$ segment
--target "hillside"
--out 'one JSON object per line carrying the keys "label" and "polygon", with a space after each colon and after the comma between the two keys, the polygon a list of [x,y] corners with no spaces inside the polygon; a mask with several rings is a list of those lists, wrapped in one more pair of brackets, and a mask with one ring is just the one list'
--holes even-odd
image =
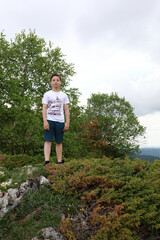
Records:
{"label": "hillside", "polygon": [[134,157],[135,158],[139,158],[139,159],[147,161],[152,162],[155,160],[160,160],[160,148],[142,148],[140,149],[141,153],[140,154],[136,154]]}
{"label": "hillside", "polygon": [[160,158],[160,148],[142,148],[140,149],[141,153],[140,155],[147,155],[154,156]]}
{"label": "hillside", "polygon": [[[105,157],[98,159],[93,158],[89,159],[68,159],[65,164],[56,166],[54,162],[47,165],[45,170],[41,165],[33,163],[34,167],[30,168],[35,171],[27,171],[28,167],[22,166],[18,168],[15,159],[12,163],[12,169],[7,169],[7,162],[12,160],[7,158],[1,162],[1,172],[4,172],[3,177],[1,173],[1,182],[7,181],[8,179],[12,179],[12,185],[5,188],[18,188],[22,182],[29,178],[34,179],[42,174],[50,180],[50,184],[33,191],[30,191],[24,195],[23,199],[15,208],[10,210],[0,221],[1,226],[0,235],[0,240],[7,240],[52,239],[46,238],[42,232],[45,228],[52,227],[64,239],[77,240],[103,240],[107,239],[112,240],[139,240],[160,239],[160,177],[160,161],[155,161],[151,163],[139,160],[133,161],[127,158],[123,160],[119,159],[110,159]],[[4,183],[0,188],[4,194]],[[23,173],[22,177],[19,176],[23,169]]]}
{"label": "hillside", "polygon": [[156,156],[148,155],[144,155],[138,154],[140,155],[135,155],[134,158],[136,158],[147,161],[152,162],[155,160],[160,160],[160,158]]}

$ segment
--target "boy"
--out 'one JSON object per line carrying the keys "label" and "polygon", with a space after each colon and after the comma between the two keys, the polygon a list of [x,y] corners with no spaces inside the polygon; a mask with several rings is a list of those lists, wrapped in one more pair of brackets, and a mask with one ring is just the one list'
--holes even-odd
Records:
{"label": "boy", "polygon": [[[43,111],[42,109],[44,128],[44,151],[45,161],[44,166],[49,163],[50,154],[51,150],[51,144],[53,140],[53,136],[54,137],[56,142],[56,146],[57,164],[65,163],[62,160],[62,144],[64,130],[65,131],[69,130],[69,106],[68,108],[69,101],[68,96],[64,93],[60,91],[61,79],[61,77],[57,74],[53,74],[50,79],[51,87],[52,85],[52,90],[46,92],[43,97],[42,101],[43,105]],[[65,112],[66,121],[64,124],[64,110]]]}

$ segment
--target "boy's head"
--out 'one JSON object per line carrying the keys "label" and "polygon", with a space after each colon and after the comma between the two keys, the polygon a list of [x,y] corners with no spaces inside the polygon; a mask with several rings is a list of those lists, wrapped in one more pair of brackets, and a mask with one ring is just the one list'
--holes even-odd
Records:
{"label": "boy's head", "polygon": [[60,82],[61,80],[61,76],[57,74],[52,74],[51,78],[50,76],[50,80],[51,82],[52,78],[56,76],[57,77],[59,77]]}
{"label": "boy's head", "polygon": [[59,91],[59,88],[61,84],[61,79],[60,75],[56,74],[53,74],[50,79],[50,83],[52,87],[52,89],[56,90],[54,91]]}

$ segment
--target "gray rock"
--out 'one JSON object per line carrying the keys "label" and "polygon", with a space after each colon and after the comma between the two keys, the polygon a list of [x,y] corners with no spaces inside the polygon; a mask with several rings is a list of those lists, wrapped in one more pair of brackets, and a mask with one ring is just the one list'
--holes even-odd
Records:
{"label": "gray rock", "polygon": [[50,237],[54,238],[58,240],[63,240],[62,235],[60,233],[56,232],[54,228],[50,227],[44,229],[43,228],[42,233],[45,238],[50,238]]}
{"label": "gray rock", "polygon": [[0,204],[0,216],[2,217],[7,213],[9,209],[13,208],[19,204],[21,200],[25,193],[29,190],[38,190],[43,184],[50,183],[50,181],[44,177],[42,176],[38,177],[40,178],[33,179],[29,179],[27,180],[23,183],[17,188],[13,189],[12,188],[7,191],[3,197],[3,195],[1,191]]}
{"label": "gray rock", "polygon": [[[56,240],[64,240],[64,237],[52,227],[47,227],[49,228],[45,228],[41,230],[42,234],[44,238],[44,240],[51,240],[49,239]],[[35,237],[30,240],[40,240],[36,237]]]}
{"label": "gray rock", "polygon": [[45,178],[44,176],[40,176],[40,185],[50,184],[50,183],[49,179]]}
{"label": "gray rock", "polygon": [[[28,179],[17,188],[14,189],[10,188],[4,195],[0,190],[0,216],[2,217],[7,213],[9,209],[11,209],[15,207],[21,202],[22,198],[27,191],[31,189],[38,190],[42,185],[49,184],[50,182],[48,179],[43,176],[38,177],[40,178],[32,179]],[[42,229],[42,234],[45,240],[51,240],[49,239],[56,240],[64,240],[64,237],[52,227],[47,227],[49,228]],[[35,237],[31,239],[34,240],[40,240],[36,237]],[[63,215],[62,218],[65,218],[65,215]]]}
{"label": "gray rock", "polygon": [[8,201],[9,203],[8,199],[9,199],[8,197],[8,193],[6,193],[5,196],[3,196],[0,200],[0,208],[1,206],[0,212],[0,216],[4,216],[6,213],[7,211],[8,213],[7,205],[8,207]]}
{"label": "gray rock", "polygon": [[40,185],[39,179],[29,179],[27,180],[25,181],[27,182],[22,183],[18,189],[20,193],[20,194],[24,194],[25,193],[30,189],[39,189]]}

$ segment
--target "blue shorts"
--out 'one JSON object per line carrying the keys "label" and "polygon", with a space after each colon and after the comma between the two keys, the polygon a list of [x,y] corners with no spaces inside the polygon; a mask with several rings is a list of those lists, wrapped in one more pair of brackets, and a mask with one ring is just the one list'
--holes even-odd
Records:
{"label": "blue shorts", "polygon": [[53,121],[47,120],[49,124],[49,130],[44,130],[44,141],[48,141],[51,142],[53,141],[53,137],[55,137],[55,142],[58,143],[62,143],[63,139],[64,132],[63,131],[64,127],[64,123]]}

